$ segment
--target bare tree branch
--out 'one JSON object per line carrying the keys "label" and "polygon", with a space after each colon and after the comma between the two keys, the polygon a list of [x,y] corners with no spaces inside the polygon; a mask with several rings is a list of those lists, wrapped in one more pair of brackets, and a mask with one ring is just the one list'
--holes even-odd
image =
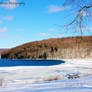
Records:
{"label": "bare tree branch", "polygon": [[68,27],[74,25],[72,24],[77,24],[77,26],[81,34],[83,34],[82,26],[85,15],[86,13],[87,16],[91,16],[91,13],[89,9],[91,9],[92,7],[92,0],[65,0],[65,3],[63,4],[69,3],[70,4],[71,3],[75,5],[76,2],[78,6],[76,7],[80,8],[76,11],[78,12],[75,17],[69,24],[65,25],[65,27]]}

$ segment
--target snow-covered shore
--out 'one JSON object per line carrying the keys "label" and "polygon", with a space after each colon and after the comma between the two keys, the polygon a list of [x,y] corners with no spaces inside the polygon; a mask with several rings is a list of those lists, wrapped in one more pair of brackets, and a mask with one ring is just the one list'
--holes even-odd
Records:
{"label": "snow-covered shore", "polygon": [[87,77],[82,78],[78,79],[66,80],[62,80],[47,82],[43,82],[35,83],[27,84],[23,84],[19,85],[21,84],[10,86],[2,87],[0,88],[0,92],[92,92],[92,76]]}
{"label": "snow-covered shore", "polygon": [[[4,91],[10,92],[92,92],[92,59],[64,59],[65,63],[59,65],[49,66],[42,66],[20,67],[4,67],[0,68],[0,79],[2,79],[2,84],[4,85],[0,88],[0,92],[6,92]],[[68,74],[72,74],[73,73],[77,74],[82,78],[77,79],[73,79],[69,80],[66,75]],[[46,80],[50,79],[51,78],[55,78],[53,77],[58,77],[59,80],[57,81],[51,81],[47,82]],[[70,91],[69,90],[70,88]]]}

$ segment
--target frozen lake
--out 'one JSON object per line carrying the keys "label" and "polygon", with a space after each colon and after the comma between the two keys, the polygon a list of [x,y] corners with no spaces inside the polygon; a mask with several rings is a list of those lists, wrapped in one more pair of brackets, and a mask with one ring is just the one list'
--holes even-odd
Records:
{"label": "frozen lake", "polygon": [[[43,61],[40,62],[40,61],[37,61],[36,65],[35,66],[33,62],[33,67],[32,65],[26,66],[20,65],[22,66],[10,66],[0,67],[0,77],[2,84],[1,86],[5,87],[10,86],[8,87],[12,86],[23,85],[27,84],[26,85],[31,83],[35,83],[42,82],[49,79],[50,78],[58,77],[61,80],[67,80],[67,79],[66,75],[68,74],[75,73],[81,75],[82,77],[87,76],[92,74],[92,60],[90,59],[65,59],[61,61],[58,61],[57,60],[58,63],[55,62],[57,61],[50,61],[49,60],[47,64],[47,61],[45,61],[44,62],[46,62],[47,65],[41,65],[41,64],[44,64]],[[63,62],[62,61],[65,61],[65,63]],[[37,64],[39,64],[40,63],[40,65],[38,65]],[[4,62],[6,62],[5,60]],[[12,62],[11,60],[10,62]],[[1,61],[2,63],[2,60]]]}

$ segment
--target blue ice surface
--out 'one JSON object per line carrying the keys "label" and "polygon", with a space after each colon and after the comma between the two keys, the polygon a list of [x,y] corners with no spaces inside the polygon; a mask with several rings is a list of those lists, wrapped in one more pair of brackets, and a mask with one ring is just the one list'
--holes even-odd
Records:
{"label": "blue ice surface", "polygon": [[58,65],[64,63],[66,61],[60,60],[19,60],[5,59],[0,59],[0,67],[6,67],[19,66],[49,66]]}

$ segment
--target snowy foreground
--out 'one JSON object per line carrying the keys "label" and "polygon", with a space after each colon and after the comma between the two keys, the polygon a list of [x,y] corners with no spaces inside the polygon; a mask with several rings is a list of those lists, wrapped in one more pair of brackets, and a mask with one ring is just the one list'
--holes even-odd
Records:
{"label": "snowy foreground", "polygon": [[[1,81],[0,86],[1,84],[0,91],[1,92],[92,92],[92,59],[78,60],[80,59],[70,60],[65,59],[66,62],[62,64],[54,66],[39,66],[33,67],[35,66],[27,67],[4,67],[0,68],[0,77]],[[69,79],[66,77],[70,74],[76,74],[80,76],[82,78],[74,79]],[[58,80],[55,81],[56,80],[53,79],[57,78]],[[49,80],[55,80],[51,81]]]}
{"label": "snowy foreground", "polygon": [[92,92],[92,76],[88,77],[82,78],[79,79],[67,80],[60,81],[62,80],[58,81],[46,82],[35,83],[27,84],[18,85],[14,86],[9,86],[0,88],[0,91],[3,92]]}

